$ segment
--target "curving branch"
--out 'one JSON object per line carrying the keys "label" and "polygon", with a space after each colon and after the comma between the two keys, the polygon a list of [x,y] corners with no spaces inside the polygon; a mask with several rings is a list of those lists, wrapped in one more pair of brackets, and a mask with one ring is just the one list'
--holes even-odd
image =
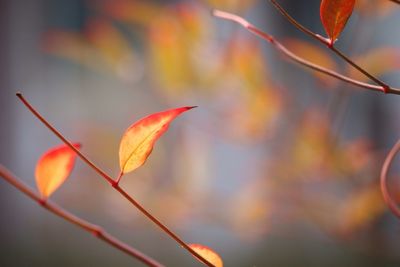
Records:
{"label": "curving branch", "polygon": [[135,258],[143,263],[148,266],[153,267],[163,267],[163,265],[150,257],[124,243],[105,231],[99,226],[91,223],[85,220],[80,218],[73,214],[65,210],[53,203],[47,200],[43,200],[35,191],[26,185],[6,168],[0,164],[0,176],[6,181],[12,185],[21,192],[26,195],[41,206],[46,209],[50,212],[79,227],[84,230],[92,234],[97,238],[105,242],[130,256]]}
{"label": "curving branch", "polygon": [[387,178],[388,172],[393,161],[395,157],[400,150],[400,140],[397,141],[397,142],[388,154],[384,162],[381,172],[380,181],[380,185],[384,200],[390,209],[393,213],[395,215],[400,219],[400,209],[393,198],[390,195],[387,185]]}
{"label": "curving branch", "polygon": [[102,170],[90,160],[81,152],[68,140],[53,126],[23,97],[22,93],[18,92],[17,91],[16,95],[22,102],[31,112],[34,115],[52,132],[60,139],[78,155],[84,162],[98,173],[102,177],[117,191],[127,200],[163,231],[167,234],[174,240],[183,248],[185,249],[196,258],[200,260],[204,265],[211,267],[216,267],[194,250],[176,234],[149,212],[138,202],[134,199],[125,191],[121,188],[119,184],[120,174],[115,180],[109,175]]}
{"label": "curving branch", "polygon": [[334,71],[313,63],[298,56],[289,50],[282,44],[276,40],[273,36],[266,33],[261,30],[243,18],[239,16],[226,12],[218,10],[213,10],[213,15],[219,18],[232,21],[237,23],[252,33],[258,36],[272,44],[277,50],[285,55],[289,59],[301,65],[316,71],[327,75],[343,81],[352,85],[366,89],[380,92],[400,95],[400,89],[390,88],[388,89],[382,86],[366,83],[356,80],[344,75],[338,73]]}
{"label": "curving branch", "polygon": [[349,64],[374,82],[382,87],[384,93],[391,93],[392,88],[384,82],[379,79],[371,74],[353,61],[339,50],[333,46],[333,44],[327,39],[313,32],[302,25],[298,22],[291,16],[287,12],[283,7],[279,5],[277,1],[273,0],[269,0],[273,5],[288,21],[301,31],[312,37],[328,47],[332,51],[344,60]]}

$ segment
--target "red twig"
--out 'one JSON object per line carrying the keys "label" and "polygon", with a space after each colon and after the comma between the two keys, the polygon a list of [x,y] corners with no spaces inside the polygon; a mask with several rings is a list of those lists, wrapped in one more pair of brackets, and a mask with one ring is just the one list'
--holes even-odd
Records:
{"label": "red twig", "polygon": [[400,0],[388,0],[395,3],[400,4]]}
{"label": "red twig", "polygon": [[297,28],[308,35],[324,44],[331,50],[344,60],[349,64],[374,82],[382,87],[384,93],[390,93],[389,91],[391,90],[390,86],[371,74],[367,71],[358,65],[348,57],[336,48],[333,45],[329,40],[313,32],[302,25],[286,12],[287,11],[274,0],[269,0],[273,5],[285,18]]}
{"label": "red twig", "polygon": [[111,184],[113,184],[114,180],[102,170],[98,167],[86,157],[77,149],[73,146],[73,144],[66,139],[63,135],[48,122],[44,119],[44,117],[35,110],[27,101],[22,95],[19,91],[16,95],[33,114],[48,128],[59,138],[67,145],[87,164],[106,180]]}
{"label": "red twig", "polygon": [[173,239],[181,246],[194,256],[199,259],[202,263],[210,267],[214,267],[214,265],[209,262],[202,256],[195,251],[176,234],[173,232],[160,221],[149,212],[139,203],[135,200],[119,186],[120,174],[115,181],[113,178],[98,167],[84,155],[84,154],[74,147],[72,143],[68,140],[53,126],[39,113],[36,110],[23,96],[19,91],[16,95],[33,114],[52,132],[74,151],[75,151],[80,158],[99,174],[117,191],[126,199],[140,211],[163,231],[167,234]]}
{"label": "red twig", "polygon": [[313,63],[302,58],[296,55],[279,42],[272,36],[266,33],[259,29],[243,18],[233,14],[224,11],[214,10],[213,15],[220,18],[233,21],[239,24],[245,28],[249,31],[259,36],[265,40],[271,43],[275,48],[286,56],[291,60],[297,63],[306,67],[325,74],[343,81],[356,86],[370,90],[386,93],[396,94],[400,95],[400,89],[389,88],[391,90],[387,90],[383,87],[378,85],[374,85],[356,80],[336,72]]}
{"label": "red twig", "polygon": [[387,186],[387,178],[388,172],[393,161],[395,157],[400,150],[400,140],[399,140],[390,151],[387,156],[385,160],[381,171],[380,182],[381,190],[385,201],[388,206],[395,215],[399,218],[400,218],[400,209],[396,203],[390,195]]}
{"label": "red twig", "polygon": [[155,267],[162,267],[163,265],[150,257],[124,243],[105,231],[99,226],[91,223],[85,220],[80,218],[73,214],[65,210],[53,203],[48,200],[44,200],[32,189],[26,185],[6,168],[0,164],[0,176],[9,183],[36,202],[41,206],[56,215],[92,234],[97,238],[103,241],[133,257],[139,260],[148,266]]}

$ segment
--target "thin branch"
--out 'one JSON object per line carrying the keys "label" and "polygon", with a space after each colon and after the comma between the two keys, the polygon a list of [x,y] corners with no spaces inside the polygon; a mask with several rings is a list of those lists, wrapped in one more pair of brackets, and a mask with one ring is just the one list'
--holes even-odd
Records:
{"label": "thin branch", "polygon": [[224,11],[214,10],[213,15],[217,17],[235,22],[242,26],[254,34],[258,36],[271,43],[275,48],[286,56],[291,60],[301,65],[314,70],[320,72],[348,83],[358,87],[364,88],[370,90],[400,95],[400,89],[390,88],[390,91],[385,91],[385,88],[381,86],[362,82],[338,73],[334,71],[323,67],[306,60],[296,55],[279,42],[272,36],[262,31],[253,25],[243,18],[233,14]]}
{"label": "thin branch", "polygon": [[305,33],[313,38],[318,39],[318,41],[319,41],[325,45],[329,46],[330,44],[330,40],[323,37],[317,34],[316,34],[304,26],[299,23],[291,16],[286,12],[286,10],[275,1],[274,0],[270,0],[270,1],[277,10],[292,24],[301,31]]}
{"label": "thin branch", "polygon": [[388,0],[390,1],[397,4],[400,4],[400,0]]}
{"label": "thin branch", "polygon": [[32,107],[28,101],[24,98],[20,92],[17,92],[16,95],[33,114],[48,128],[59,138],[75,152],[80,158],[106,180],[111,184],[113,184],[114,180],[102,170],[86,157],[77,149],[73,146],[73,144],[66,139],[63,135],[48,122],[47,122],[41,114]]}
{"label": "thin branch", "polygon": [[313,32],[302,25],[286,12],[287,11],[274,0],[269,0],[273,5],[285,18],[297,28],[308,35],[324,44],[331,50],[344,60],[353,67],[380,86],[384,89],[383,93],[393,93],[391,89],[393,89],[388,85],[384,82],[371,74],[367,71],[358,65],[348,57],[336,48],[333,45],[329,40]]}
{"label": "thin branch", "polygon": [[393,161],[395,157],[400,150],[400,139],[394,146],[388,154],[385,160],[381,171],[380,182],[381,190],[385,201],[388,206],[394,214],[395,215],[399,218],[400,218],[400,209],[393,198],[390,195],[389,191],[387,187],[387,178],[388,172]]}
{"label": "thin branch", "polygon": [[21,192],[25,194],[44,208],[56,215],[92,234],[97,238],[107,243],[121,251],[139,260],[148,266],[155,267],[162,267],[163,265],[150,257],[124,243],[105,231],[99,226],[91,223],[85,220],[80,218],[73,214],[65,210],[53,203],[47,200],[43,200],[35,191],[26,185],[6,168],[0,164],[0,176],[6,181],[12,185]]}
{"label": "thin branch", "polygon": [[178,243],[182,247],[198,259],[204,264],[210,267],[214,267],[214,265],[209,262],[202,256],[195,251],[176,234],[173,232],[160,221],[149,212],[139,203],[135,200],[119,186],[119,181],[121,177],[121,173],[115,180],[109,175],[103,171],[87,158],[84,154],[74,147],[72,143],[68,140],[53,126],[23,97],[22,93],[19,92],[15,94],[31,112],[52,132],[74,151],[77,153],[80,158],[99,174],[117,191],[126,199],[162,230]]}

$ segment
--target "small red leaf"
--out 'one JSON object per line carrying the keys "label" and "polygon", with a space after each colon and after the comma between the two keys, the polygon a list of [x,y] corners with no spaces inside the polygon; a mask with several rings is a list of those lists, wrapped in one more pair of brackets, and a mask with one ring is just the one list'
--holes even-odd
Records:
{"label": "small red leaf", "polygon": [[340,34],[345,26],[348,20],[352,13],[355,4],[355,0],[321,0],[320,12],[321,20],[327,34],[330,40],[330,44],[332,45]]}
{"label": "small red leaf", "polygon": [[119,154],[121,173],[126,173],[134,170],[144,164],[144,163],[152,151],[154,144],[163,133],[167,131],[169,125],[178,115],[195,107],[182,107],[180,108],[174,109],[161,112],[150,115],[138,121],[130,126],[125,132],[121,140]]}
{"label": "small red leaf", "polygon": [[[69,147],[65,145],[62,145],[55,148],[48,150],[39,160],[36,166],[35,174],[37,186],[40,193],[43,198],[48,198],[54,191],[59,188],[69,175],[73,167],[76,156],[76,153]],[[79,150],[81,146],[78,142],[72,145]]]}
{"label": "small red leaf", "polygon": [[216,267],[223,267],[223,262],[221,257],[214,251],[212,249],[202,245],[198,244],[189,244],[189,248],[190,246],[191,248],[205,259]]}

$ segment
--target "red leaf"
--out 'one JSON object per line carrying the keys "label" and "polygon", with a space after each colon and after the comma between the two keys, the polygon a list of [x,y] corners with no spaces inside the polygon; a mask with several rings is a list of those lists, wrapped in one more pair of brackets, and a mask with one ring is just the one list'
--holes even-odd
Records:
{"label": "red leaf", "polygon": [[[73,167],[76,156],[76,153],[69,147],[65,145],[62,145],[55,148],[48,150],[39,160],[36,166],[35,174],[37,186],[39,191],[43,198],[48,198],[54,191],[59,188],[69,175]],[[78,142],[72,145],[79,150],[81,146]]]}
{"label": "red leaf", "polygon": [[133,170],[143,165],[153,149],[154,144],[163,133],[167,131],[169,125],[177,116],[186,111],[195,107],[182,107],[180,108],[174,109],[161,112],[150,115],[138,121],[130,126],[123,135],[120,145],[119,154],[121,173],[125,173]]}
{"label": "red leaf", "polygon": [[345,26],[348,20],[352,13],[355,4],[355,0],[321,0],[320,12],[321,20],[327,34],[330,40],[330,44],[332,45],[340,34]]}

